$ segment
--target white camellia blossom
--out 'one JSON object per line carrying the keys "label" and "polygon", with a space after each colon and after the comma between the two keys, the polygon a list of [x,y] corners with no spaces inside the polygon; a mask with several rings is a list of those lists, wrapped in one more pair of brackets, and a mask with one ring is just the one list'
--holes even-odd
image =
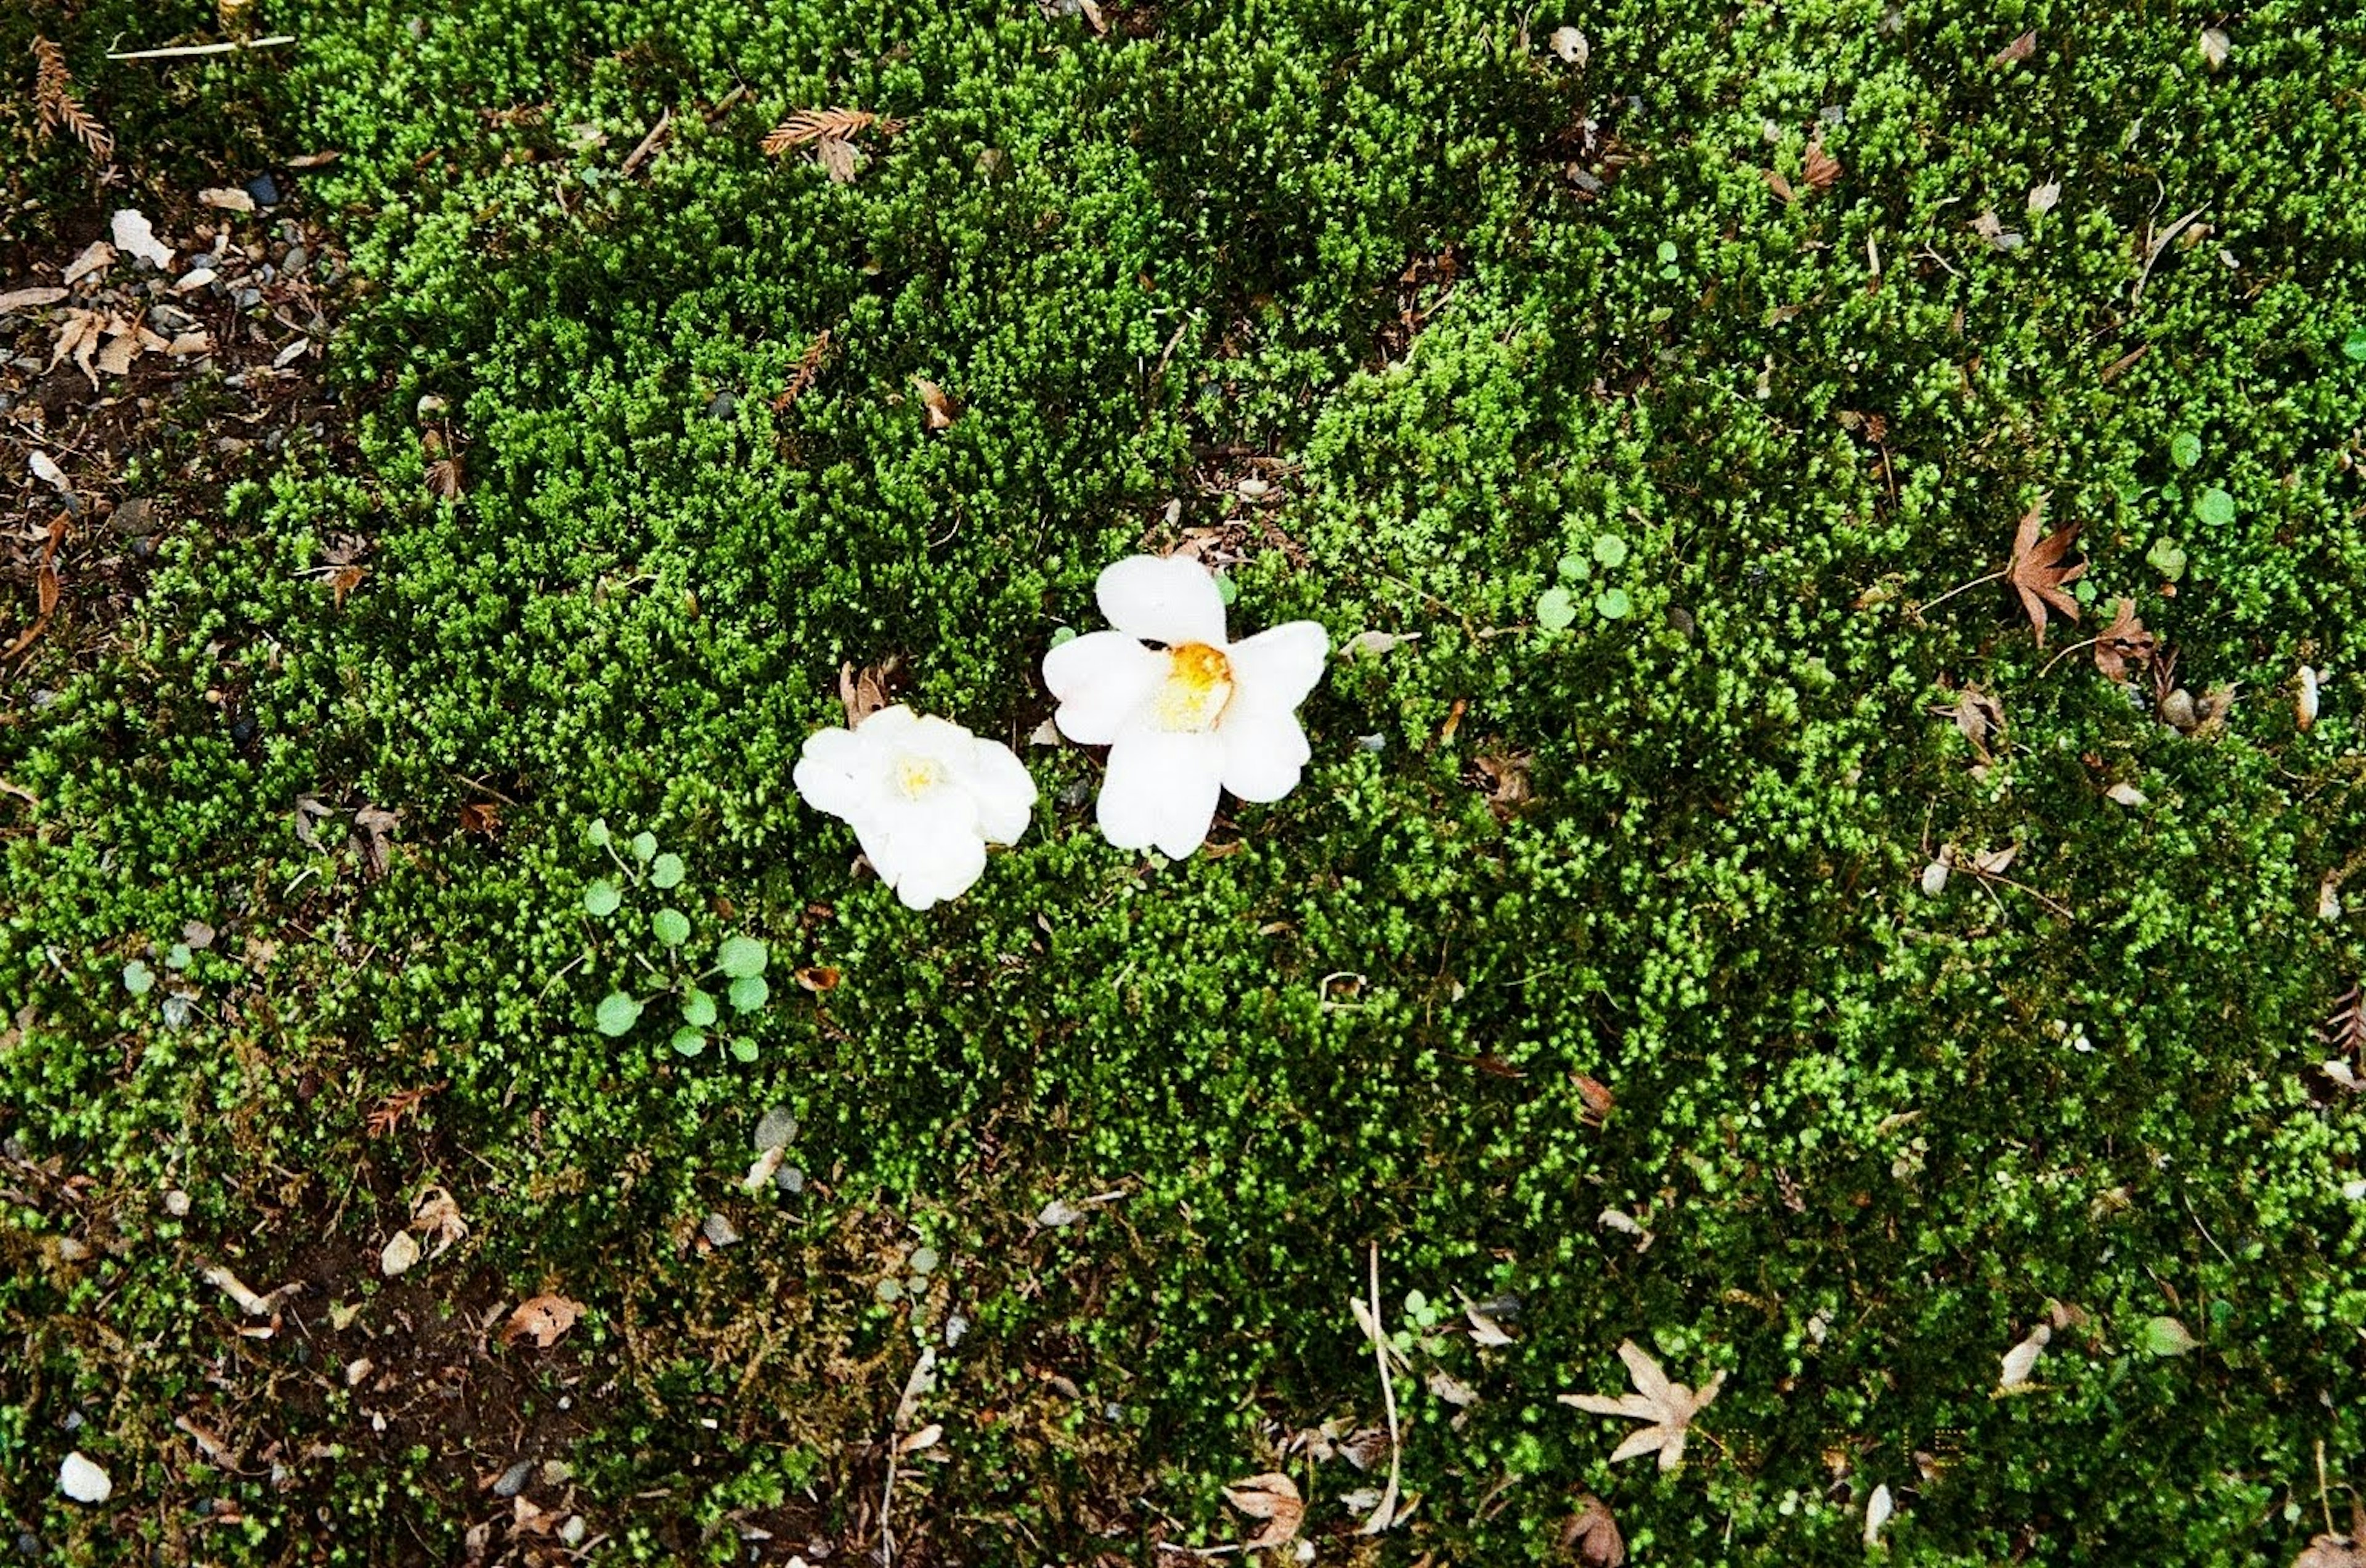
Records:
{"label": "white camellia blossom", "polygon": [[1329,649],[1328,633],[1313,620],[1282,624],[1235,644],[1227,641],[1224,604],[1210,570],[1189,558],[1137,556],[1109,565],[1097,580],[1097,601],[1114,629],[1081,636],[1051,649],[1042,663],[1045,683],[1061,703],[1054,718],[1061,732],[1077,743],[1110,746],[1108,771],[1097,802],[1098,823],[1111,844],[1130,851],[1155,847],[1171,858],[1186,857],[1203,843],[1223,789],[1249,802],[1277,802],[1295,787],[1312,753],[1295,711],[1321,679]]}
{"label": "white camellia blossom", "polygon": [[921,910],[964,893],[985,871],[986,842],[1012,843],[1025,832],[1038,794],[1032,778],[1009,749],[945,719],[921,716],[898,704],[873,714],[856,728],[827,728],[807,738],[792,779],[806,804],[849,823],[873,868],[907,907]]}

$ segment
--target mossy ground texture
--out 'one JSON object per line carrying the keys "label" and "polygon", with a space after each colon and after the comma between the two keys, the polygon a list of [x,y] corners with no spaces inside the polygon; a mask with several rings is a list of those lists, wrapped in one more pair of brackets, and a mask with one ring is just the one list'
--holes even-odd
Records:
{"label": "mossy ground texture", "polygon": [[[1887,1562],[2283,1564],[2366,1472],[2361,1117],[2316,1030],[2366,964],[2344,876],[2365,848],[2366,594],[2366,25],[2340,7],[1931,0],[1598,5],[1569,15],[1446,0],[1103,1],[1104,29],[1022,3],[916,7],[702,0],[264,0],[277,54],[110,67],[108,46],[214,32],[209,4],[51,8],[130,181],[107,196],[20,114],[17,201],[184,203],[192,137],[226,162],[340,151],[300,184],[352,250],[352,299],[332,355],[355,442],[288,458],[166,539],[142,605],[96,660],[30,651],[0,723],[0,1513],[50,1561],[401,1562],[564,1551],[489,1482],[514,1459],[560,1460],[526,1495],[588,1527],[594,1560],[742,1562],[873,1544],[899,1397],[933,1348],[889,1512],[900,1561],[1144,1563],[1245,1535],[1222,1484],[1279,1468],[1304,1488],[1318,1562],[1549,1562],[1578,1494],[1600,1495],[1645,1563],[1856,1563],[1871,1490],[1894,1495]],[[1316,760],[1285,802],[1231,809],[1211,849],[1176,864],[1115,852],[1091,829],[1092,753],[1028,743],[1051,709],[1036,665],[1110,559],[1191,538],[1227,565],[1235,631],[1313,616],[1346,649],[1304,713]],[[908,701],[1020,747],[1045,804],[964,900],[914,916],[786,784],[802,738],[839,717],[838,671],[896,657]],[[698,960],[736,933],[768,945],[770,998],[682,1055],[668,999],[621,1038],[594,1029],[598,1000],[671,975],[657,908],[682,910]],[[1630,1337],[1687,1383],[1727,1374],[1676,1472],[1607,1461],[1622,1428],[1553,1396],[1622,1388]],[[1349,1307],[1377,1251],[1412,1517],[1369,1539],[1339,1495],[1379,1483],[1297,1434],[1382,1426],[1380,1378]],[[2190,736],[2076,651],[2123,595],[2230,714]],[[2039,496],[2090,563],[2086,617],[2035,637],[1992,572]],[[852,180],[760,143],[793,110],[873,110]],[[451,1193],[468,1235],[390,1282],[377,1257],[427,1188]],[[790,1107],[802,1190],[745,1190],[758,1118]],[[547,1290],[585,1308],[555,1347],[501,1343],[506,1306]],[[268,1339],[204,1278],[219,1263],[259,1291],[306,1281]],[[586,833],[651,834],[683,880],[637,885]],[[2003,708],[1986,761],[1943,711],[1969,682]],[[116,1479],[102,1510],[55,1495],[69,1448]],[[1998,1397],[2000,1357],[2050,1323],[2030,1387]],[[1463,1333],[1462,1295],[1509,1314],[1500,1347]],[[2313,728],[2291,694],[2304,664],[2325,671]],[[960,406],[933,430],[916,377]]]}

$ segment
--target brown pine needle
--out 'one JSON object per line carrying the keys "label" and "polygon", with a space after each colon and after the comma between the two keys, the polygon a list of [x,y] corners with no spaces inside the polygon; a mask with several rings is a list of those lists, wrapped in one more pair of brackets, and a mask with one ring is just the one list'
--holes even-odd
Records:
{"label": "brown pine needle", "polygon": [[112,156],[114,139],[96,118],[89,113],[73,92],[73,80],[60,47],[45,37],[36,36],[30,49],[38,62],[35,100],[37,124],[44,131],[66,130],[81,142],[101,163]]}
{"label": "brown pine needle", "polygon": [[871,111],[851,108],[802,109],[791,115],[764,138],[760,147],[766,154],[777,155],[794,146],[824,141],[846,141],[867,130],[875,130],[881,135],[893,135],[902,129],[902,122],[884,118]]}

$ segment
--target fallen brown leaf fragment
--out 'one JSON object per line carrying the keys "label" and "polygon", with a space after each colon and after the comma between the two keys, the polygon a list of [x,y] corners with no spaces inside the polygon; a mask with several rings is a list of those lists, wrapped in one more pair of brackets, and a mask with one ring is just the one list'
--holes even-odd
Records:
{"label": "fallen brown leaf fragment", "polygon": [[2081,617],[2078,603],[2066,590],[2067,584],[2085,575],[2089,566],[2085,561],[2065,568],[2060,559],[2078,537],[2081,525],[2074,524],[2040,537],[2047,497],[2042,493],[2020,520],[2006,573],[2032,622],[2040,647],[2044,646],[2049,606],[2076,622]]}
{"label": "fallen brown leaf fragment", "polygon": [[928,428],[931,431],[942,430],[951,426],[959,416],[961,407],[931,379],[915,376],[912,381],[926,410]]}
{"label": "fallen brown leaf fragment", "polygon": [[1604,1124],[1615,1106],[1615,1096],[1609,1089],[1598,1080],[1582,1072],[1572,1072],[1572,1077],[1582,1101],[1581,1119],[1585,1124],[1598,1128]]}
{"label": "fallen brown leaf fragment", "polygon": [[1267,1551],[1285,1545],[1296,1538],[1304,1517],[1305,1506],[1296,1483],[1285,1473],[1276,1472],[1258,1474],[1234,1482],[1225,1488],[1226,1500],[1244,1515],[1265,1522],[1243,1545],[1244,1551]]}
{"label": "fallen brown leaf fragment", "polygon": [[2002,68],[2028,60],[2034,51],[2037,33],[2033,29],[2020,35],[1993,56],[1991,62],[1994,67]]}
{"label": "fallen brown leaf fragment", "polygon": [[2149,663],[2157,648],[2157,638],[2143,626],[2131,598],[2117,599],[2114,620],[2097,638],[2092,655],[2099,670],[2113,682],[2125,681],[2131,667],[2141,668]]}
{"label": "fallen brown leaf fragment", "polygon": [[892,684],[900,666],[900,659],[892,655],[876,664],[858,669],[851,660],[842,664],[839,678],[839,694],[849,728],[855,728],[892,703]]}
{"label": "fallen brown leaf fragment", "polygon": [[2315,1536],[2308,1546],[2293,1561],[2291,1568],[2366,1568],[2366,1549],[2355,1539],[2347,1535],[2327,1533]]}
{"label": "fallen brown leaf fragment", "polygon": [[2001,738],[2005,729],[2005,717],[1999,699],[1976,686],[1967,684],[1959,694],[1954,704],[1932,710],[1950,719],[1970,745],[1979,761],[1984,764],[1993,761],[1991,741]]}
{"label": "fallen brown leaf fragment", "polygon": [[548,1348],[575,1325],[582,1311],[582,1304],[563,1296],[546,1293],[529,1298],[515,1309],[501,1336],[503,1345],[513,1345],[522,1338],[532,1338],[538,1348]]}
{"label": "fallen brown leaf fragment", "polygon": [[1763,178],[1773,193],[1786,204],[1794,202],[1797,198],[1796,192],[1787,178],[1777,170],[1763,170]]}
{"label": "fallen brown leaf fragment", "polygon": [[1560,1544],[1562,1551],[1572,1554],[1582,1568],[1622,1568],[1628,1560],[1627,1548],[1612,1510],[1596,1496],[1587,1492],[1578,1497],[1578,1510],[1564,1525]]}
{"label": "fallen brown leaf fragment", "polygon": [[1844,170],[1839,161],[1825,152],[1820,130],[1809,142],[1806,150],[1803,169],[1804,177],[1810,187],[1820,191],[1827,189],[1840,178]]}

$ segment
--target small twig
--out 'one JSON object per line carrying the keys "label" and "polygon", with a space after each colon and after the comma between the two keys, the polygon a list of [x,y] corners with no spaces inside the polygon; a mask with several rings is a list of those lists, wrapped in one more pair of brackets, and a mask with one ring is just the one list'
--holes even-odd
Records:
{"label": "small twig", "polygon": [[2200,1220],[2191,1201],[2190,1195],[2180,1187],[2180,1199],[2197,1230],[2225,1261],[2231,1266],[2234,1262]]}
{"label": "small twig", "polygon": [[2326,1522],[2327,1534],[2337,1535],[2340,1533],[2336,1528],[2330,1510],[2325,1459],[2325,1440],[2320,1437],[2315,1442],[2315,1458],[2318,1482],[2320,1504]]}
{"label": "small twig", "polygon": [[294,35],[276,35],[255,39],[109,53],[107,58],[112,61],[130,62],[191,58],[211,56],[245,51],[289,45],[298,41]]}
{"label": "small twig", "polygon": [[2204,203],[2175,220],[2148,243],[2143,268],[2132,292],[2131,305],[2140,301],[2151,270],[2160,255],[2173,240],[2205,211],[2208,204]]}
{"label": "small twig", "polygon": [[1970,589],[1990,582],[2001,580],[2009,575],[2009,569],[1995,571],[1965,583],[1942,594],[1937,598],[1915,607],[1916,614],[1921,614]]}
{"label": "small twig", "polygon": [[672,111],[669,108],[662,111],[658,121],[624,161],[620,168],[620,176],[630,177],[656,150],[670,131],[673,119]]}
{"label": "small twig", "polygon": [[2102,640],[2101,635],[2066,646],[2041,668],[2038,678],[2041,679],[2064,659],[2081,649],[2091,647]]}
{"label": "small twig", "polygon": [[1381,1383],[1391,1451],[1391,1472],[1380,1503],[1364,1527],[1362,1533],[1380,1533],[1392,1523],[1399,1495],[1401,1470],[1401,1446],[1397,1409],[1388,1357],[1388,1346],[1381,1330],[1378,1245],[1374,1240],[1369,1250],[1369,1301],[1375,1353]]}

